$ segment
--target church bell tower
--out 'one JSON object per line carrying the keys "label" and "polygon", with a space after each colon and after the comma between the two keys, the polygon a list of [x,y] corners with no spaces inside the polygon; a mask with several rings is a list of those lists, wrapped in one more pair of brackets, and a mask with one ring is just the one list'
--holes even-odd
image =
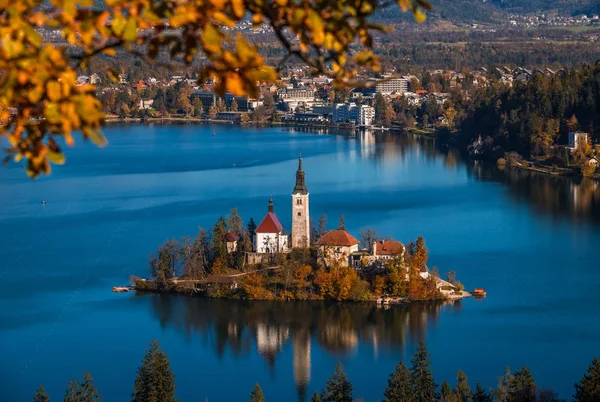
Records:
{"label": "church bell tower", "polygon": [[305,173],[302,166],[302,156],[300,153],[298,165],[298,169],[296,173],[296,183],[292,195],[292,240],[291,244],[293,248],[305,248],[310,246],[310,230],[309,207],[309,194],[305,182]]}

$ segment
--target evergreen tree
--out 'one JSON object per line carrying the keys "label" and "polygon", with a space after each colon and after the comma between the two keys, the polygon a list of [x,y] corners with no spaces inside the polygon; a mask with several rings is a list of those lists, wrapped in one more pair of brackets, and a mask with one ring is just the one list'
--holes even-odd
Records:
{"label": "evergreen tree", "polygon": [[178,402],[174,396],[175,390],[174,374],[171,371],[167,355],[161,349],[158,341],[154,340],[151,343],[142,361],[142,365],[138,369],[138,374],[134,384],[134,390],[132,396],[132,402]]}
{"label": "evergreen tree", "polygon": [[408,369],[401,360],[396,367],[395,371],[390,376],[388,380],[388,386],[384,393],[385,398],[383,402],[410,402],[413,398],[410,382],[410,373]]}
{"label": "evergreen tree", "polygon": [[347,377],[340,362],[336,367],[335,371],[328,381],[325,388],[320,395],[321,402],[352,402],[352,386]]}
{"label": "evergreen tree", "polygon": [[321,402],[321,400],[319,394],[316,392],[312,395],[311,402]]}
{"label": "evergreen tree", "polygon": [[576,390],[575,394],[573,397],[574,402],[585,402],[600,401],[600,361],[598,358],[594,358],[592,363],[589,367],[587,372],[575,386]]}
{"label": "evergreen tree", "polygon": [[251,241],[253,240],[256,234],[257,225],[256,224],[253,218],[251,217],[247,225],[247,230],[250,237]]}
{"label": "evergreen tree", "polygon": [[496,402],[506,402],[508,395],[508,390],[512,379],[512,375],[509,367],[506,367],[504,375],[498,378],[498,386],[496,390],[492,391],[492,393]]}
{"label": "evergreen tree", "polygon": [[536,402],[537,395],[537,391],[535,382],[531,372],[526,366],[523,366],[521,370],[516,371],[509,384],[507,399],[507,402]]}
{"label": "evergreen tree", "polygon": [[89,372],[85,372],[83,376],[84,382],[80,386],[80,397],[79,401],[84,402],[100,402],[102,398],[98,392],[97,388],[93,383],[93,378]]}
{"label": "evergreen tree", "polygon": [[411,359],[412,366],[410,370],[411,376],[411,381],[410,381],[415,401],[424,402],[434,401],[435,397],[436,385],[434,381],[432,373],[429,367],[431,363],[429,360],[429,355],[423,342],[420,342],[420,344],[412,360]]}
{"label": "evergreen tree", "polygon": [[452,394],[452,390],[448,382],[444,381],[441,386],[439,396],[440,401],[446,401],[450,398]]}
{"label": "evergreen tree", "polygon": [[33,402],[50,402],[49,396],[47,394],[42,384],[40,386],[37,391],[33,398]]}
{"label": "evergreen tree", "polygon": [[79,402],[82,400],[79,398],[80,394],[80,389],[81,385],[78,381],[73,378],[68,384],[65,394],[64,398],[64,402]]}
{"label": "evergreen tree", "polygon": [[252,391],[250,395],[250,402],[265,402],[265,399],[261,388],[257,382],[256,384]]}
{"label": "evergreen tree", "polygon": [[477,382],[476,387],[475,393],[473,395],[473,402],[492,402],[492,398],[491,397],[483,388],[479,382]]}
{"label": "evergreen tree", "polygon": [[457,374],[457,384],[454,392],[457,394],[462,402],[469,402],[472,397],[472,393],[470,388],[468,385],[468,380],[466,375],[460,369]]}

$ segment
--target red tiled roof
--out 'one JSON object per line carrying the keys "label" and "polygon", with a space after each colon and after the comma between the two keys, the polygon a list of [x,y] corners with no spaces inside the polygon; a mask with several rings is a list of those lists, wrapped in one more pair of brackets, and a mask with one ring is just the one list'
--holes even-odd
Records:
{"label": "red tiled roof", "polygon": [[268,212],[265,217],[255,231],[258,233],[279,233],[283,231],[283,226],[277,217],[274,212]]}
{"label": "red tiled roof", "polygon": [[316,244],[318,245],[335,246],[351,246],[359,244],[359,241],[347,232],[344,230],[332,230],[323,235]]}
{"label": "red tiled roof", "polygon": [[239,240],[239,236],[231,232],[227,232],[225,236],[225,240],[228,242],[234,242]]}
{"label": "red tiled roof", "polygon": [[398,255],[402,254],[404,250],[404,246],[401,242],[390,240],[384,240],[376,243],[375,250],[377,255]]}

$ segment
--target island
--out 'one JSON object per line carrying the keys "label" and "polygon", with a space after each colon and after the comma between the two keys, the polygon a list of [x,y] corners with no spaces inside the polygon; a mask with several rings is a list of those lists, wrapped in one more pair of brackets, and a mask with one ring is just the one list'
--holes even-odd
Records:
{"label": "island", "polygon": [[366,228],[361,231],[359,240],[346,231],[343,215],[336,229],[327,230],[327,216],[320,216],[317,226],[311,223],[309,209],[309,194],[306,184],[302,156],[300,155],[291,199],[292,221],[291,235],[287,234],[275,211],[273,200],[269,199],[266,214],[258,226],[252,217],[245,226],[235,207],[228,216],[219,218],[211,230],[200,229],[195,238],[166,241],[150,259],[150,274],[149,278],[131,277],[132,287],[114,287],[115,291],[135,290],[141,292],[178,293],[216,298],[227,298],[257,300],[308,300],[371,301],[383,306],[398,303],[447,299],[458,299],[471,296],[457,280],[454,271],[449,271],[444,281],[436,268],[428,269],[428,253],[423,236],[406,245],[391,238],[381,238],[374,229]]}

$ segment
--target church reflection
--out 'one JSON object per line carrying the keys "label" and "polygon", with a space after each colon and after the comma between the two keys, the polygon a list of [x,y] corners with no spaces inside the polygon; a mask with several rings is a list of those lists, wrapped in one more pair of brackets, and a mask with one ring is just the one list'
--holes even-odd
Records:
{"label": "church reflection", "polygon": [[293,362],[293,374],[300,401],[305,399],[305,392],[311,378],[311,353],[318,349],[335,356],[344,356],[366,347],[376,356],[384,350],[404,352],[407,344],[424,339],[428,326],[435,326],[442,309],[460,309],[460,302],[416,303],[383,309],[373,304],[348,304],[317,302],[254,302],[231,300],[219,300],[167,295],[145,295],[151,299],[152,312],[163,327],[174,329],[187,339],[200,337],[204,343],[210,344],[219,358],[223,357],[227,349],[236,359],[256,353],[262,357],[274,373],[277,362],[277,358],[286,344],[291,343]]}

